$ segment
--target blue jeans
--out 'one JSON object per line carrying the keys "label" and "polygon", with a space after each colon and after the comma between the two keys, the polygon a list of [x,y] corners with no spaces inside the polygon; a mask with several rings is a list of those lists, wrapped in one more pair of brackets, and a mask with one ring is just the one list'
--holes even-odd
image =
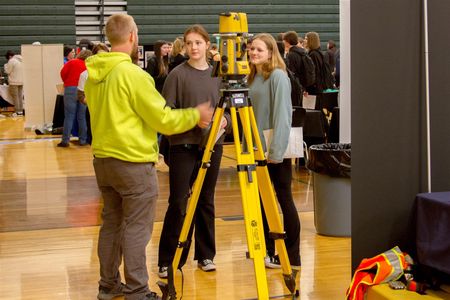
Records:
{"label": "blue jeans", "polygon": [[72,130],[75,118],[76,117],[78,124],[78,128],[79,144],[86,144],[87,140],[87,135],[86,112],[86,105],[81,103],[77,99],[77,86],[71,86],[69,87],[65,87],[64,92],[64,113],[65,115],[64,120],[62,142],[65,143],[69,143],[70,139],[70,135]]}

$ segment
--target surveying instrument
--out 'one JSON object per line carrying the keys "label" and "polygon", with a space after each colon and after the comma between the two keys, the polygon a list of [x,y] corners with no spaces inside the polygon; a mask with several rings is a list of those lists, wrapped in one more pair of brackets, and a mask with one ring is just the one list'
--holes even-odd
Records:
{"label": "surveying instrument", "polygon": [[[213,76],[222,76],[224,87],[221,91],[221,98],[215,110],[211,127],[198,174],[193,186],[185,218],[172,264],[168,270],[168,283],[160,281],[157,283],[163,293],[162,300],[176,300],[176,294],[174,283],[174,270],[180,269],[179,264],[182,255],[183,249],[189,247],[188,235],[207,170],[210,165],[210,159],[219,131],[222,118],[227,107],[230,111],[237,162],[237,168],[241,193],[248,250],[247,257],[253,259],[258,299],[269,299],[269,294],[264,260],[266,255],[266,249],[260,203],[260,194],[270,230],[270,237],[274,239],[276,248],[281,263],[284,281],[292,295],[292,299],[299,295],[295,280],[298,271],[291,268],[284,241],[285,236],[275,196],[267,167],[267,163],[259,134],[244,77],[250,73],[246,50],[248,33],[247,17],[245,13],[228,12],[220,14],[219,20],[220,54],[222,59],[214,66]],[[241,133],[238,124],[238,114],[242,127]],[[243,135],[243,144],[240,143]]]}

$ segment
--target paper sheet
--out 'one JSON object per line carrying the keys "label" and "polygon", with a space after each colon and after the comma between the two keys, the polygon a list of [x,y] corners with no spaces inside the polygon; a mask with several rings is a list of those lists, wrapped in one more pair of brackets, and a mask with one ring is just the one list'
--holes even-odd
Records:
{"label": "paper sheet", "polygon": [[303,96],[303,108],[308,109],[315,109],[316,103],[316,96],[314,95],[308,95],[307,97]]}
{"label": "paper sheet", "polygon": [[[303,143],[303,132],[302,127],[292,127],[290,132],[289,141],[287,148],[282,158],[295,158],[304,156]],[[264,137],[266,142],[267,150],[269,150],[272,139],[273,133],[273,129],[263,130]],[[267,158],[268,156],[267,151],[265,154]]]}

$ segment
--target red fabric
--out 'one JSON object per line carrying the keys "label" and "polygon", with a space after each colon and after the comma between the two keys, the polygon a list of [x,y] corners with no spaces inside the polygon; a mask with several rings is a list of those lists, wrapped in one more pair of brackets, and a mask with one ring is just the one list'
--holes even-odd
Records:
{"label": "red fabric", "polygon": [[408,281],[407,288],[410,291],[416,291],[414,292],[418,291],[417,287],[417,283],[414,281]]}
{"label": "red fabric", "polygon": [[61,79],[62,79],[65,87],[74,86],[78,86],[78,83],[80,75],[86,68],[84,60],[77,59],[73,59],[69,61],[63,66],[63,67],[60,72]]}

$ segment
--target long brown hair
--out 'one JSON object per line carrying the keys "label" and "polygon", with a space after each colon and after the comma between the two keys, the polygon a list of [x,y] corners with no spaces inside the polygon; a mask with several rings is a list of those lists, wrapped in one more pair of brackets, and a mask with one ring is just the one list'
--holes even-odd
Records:
{"label": "long brown hair", "polygon": [[154,52],[157,64],[158,72],[158,77],[167,75],[168,73],[168,55],[164,56],[162,56],[161,51],[162,46],[168,44],[168,42],[163,40],[159,40],[155,42],[154,48]]}
{"label": "long brown hair", "polygon": [[93,55],[94,55],[101,51],[105,52],[109,52],[109,48],[105,45],[107,44],[101,43],[99,43],[95,45],[92,51]]}
{"label": "long brown hair", "polygon": [[[262,75],[265,81],[267,80],[274,69],[279,68],[286,72],[286,66],[283,59],[279,53],[277,44],[273,36],[267,33],[261,33],[253,37],[252,42],[256,40],[260,40],[266,44],[268,50],[271,55],[267,62],[262,65]],[[254,64],[250,64],[250,73],[247,78],[248,84],[252,83],[257,73],[256,67]]]}
{"label": "long brown hair", "polygon": [[309,32],[304,36],[307,38],[306,45],[305,45],[308,50],[312,50],[319,49],[320,47],[320,41],[319,34],[316,32]]}
{"label": "long brown hair", "polygon": [[187,28],[184,33],[183,38],[184,38],[184,42],[186,42],[186,36],[191,33],[196,33],[202,36],[203,38],[206,42],[210,42],[209,34],[203,26],[199,24],[195,24]]}
{"label": "long brown hair", "polygon": [[84,61],[85,60],[90,56],[92,55],[92,51],[90,50],[85,49],[85,50],[80,51],[80,52],[76,57],[76,58]]}
{"label": "long brown hair", "polygon": [[[211,42],[210,41],[209,35],[205,28],[201,25],[200,24],[196,24],[191,26],[186,29],[183,36],[185,44],[186,42],[186,38],[188,34],[192,33],[196,33],[200,35],[205,41],[207,43]],[[208,50],[206,50],[205,57],[206,60],[208,60]]]}

